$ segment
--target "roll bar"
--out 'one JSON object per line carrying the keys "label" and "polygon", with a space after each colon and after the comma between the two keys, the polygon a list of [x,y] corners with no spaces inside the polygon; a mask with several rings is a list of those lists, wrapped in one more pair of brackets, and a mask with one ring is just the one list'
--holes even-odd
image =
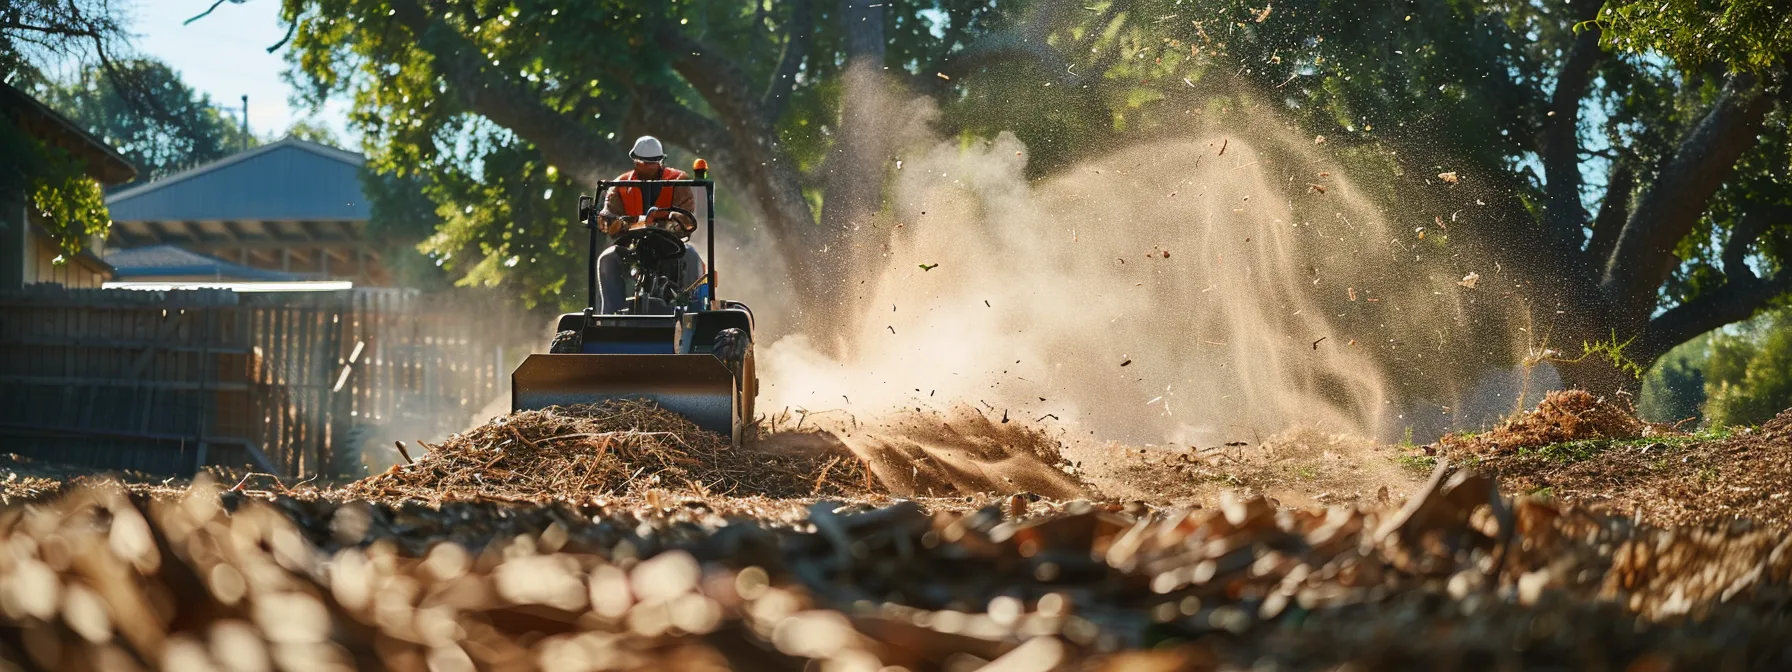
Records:
{"label": "roll bar", "polygon": [[[715,200],[714,179],[688,179],[684,180],[601,180],[596,183],[599,199],[609,189],[615,187],[632,187],[643,188],[644,202],[653,202],[658,198],[645,198],[648,189],[654,190],[656,197],[658,188],[673,187],[703,187],[706,201],[706,241],[707,283],[710,289],[709,308],[715,311],[721,304],[717,288],[714,227],[715,221]],[[598,255],[598,241],[597,208],[589,196],[580,196],[580,217],[590,232],[588,272],[588,315],[596,312],[597,294],[596,259]],[[706,164],[700,171],[707,172]]]}

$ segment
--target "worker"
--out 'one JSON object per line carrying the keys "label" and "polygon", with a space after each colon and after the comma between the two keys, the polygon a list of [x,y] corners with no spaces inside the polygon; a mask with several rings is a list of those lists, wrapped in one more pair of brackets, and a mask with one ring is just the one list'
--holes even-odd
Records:
{"label": "worker", "polygon": [[[703,276],[703,260],[687,239],[696,228],[696,220],[684,213],[693,211],[694,199],[690,187],[682,186],[667,188],[648,185],[641,187],[612,187],[605,196],[604,209],[598,213],[604,233],[614,238],[631,229],[652,226],[670,231],[687,240],[685,253],[678,261],[680,277],[676,280],[681,287],[691,287]],[[665,166],[663,146],[654,136],[642,136],[635,141],[630,153],[635,168],[618,176],[617,181],[648,180],[682,180],[688,178],[682,171]],[[608,314],[618,311],[625,303],[624,282],[626,270],[614,244],[597,257],[600,301],[599,312]],[[648,217],[645,212],[651,207],[662,208]],[[674,207],[686,212],[676,212],[662,209]]]}

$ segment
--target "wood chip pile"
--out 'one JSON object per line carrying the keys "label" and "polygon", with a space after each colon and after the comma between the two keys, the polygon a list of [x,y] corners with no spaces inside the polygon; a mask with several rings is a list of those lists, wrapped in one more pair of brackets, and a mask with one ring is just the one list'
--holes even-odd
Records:
{"label": "wood chip pile", "polygon": [[0,509],[0,659],[26,669],[330,670],[351,669],[806,669],[969,669],[997,660],[1007,669],[1311,669],[1788,669],[1792,626],[1784,607],[1792,554],[1783,535],[1768,532],[1663,530],[1502,495],[1489,477],[1440,473],[1402,509],[1277,510],[1263,499],[1226,498],[1218,509],[1180,510],[1015,498],[975,511],[927,510],[913,501],[879,506],[817,503],[793,526],[724,518],[697,499],[630,510],[454,501],[437,508],[223,493],[202,484],[179,496],[131,495],[120,489],[81,488],[52,501]]}
{"label": "wood chip pile", "polygon": [[844,448],[776,454],[734,449],[724,437],[700,430],[686,419],[646,401],[610,401],[600,405],[559,407],[500,416],[486,424],[437,444],[424,444],[427,454],[350,485],[345,491],[352,496],[371,499],[416,499],[433,502],[480,498],[513,501],[528,501],[636,492],[650,488],[685,489],[700,495],[760,495],[780,497],[859,495],[877,487],[866,477],[861,463]]}
{"label": "wood chip pile", "polygon": [[1514,415],[1490,431],[1473,435],[1449,434],[1439,441],[1446,450],[1493,452],[1590,439],[1622,439],[1675,433],[1670,426],[1648,423],[1636,417],[1631,411],[1612,400],[1599,397],[1581,389],[1550,391],[1535,409]]}

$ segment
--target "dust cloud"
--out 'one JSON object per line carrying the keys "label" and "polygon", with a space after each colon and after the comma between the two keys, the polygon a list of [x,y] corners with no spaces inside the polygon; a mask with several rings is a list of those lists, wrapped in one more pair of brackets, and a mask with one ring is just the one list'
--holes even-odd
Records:
{"label": "dust cloud", "polygon": [[[771,342],[761,351],[766,407],[841,408],[861,414],[969,403],[1017,421],[1067,428],[1111,441],[1210,445],[1267,435],[1293,425],[1378,437],[1391,421],[1392,399],[1385,377],[1356,334],[1334,322],[1321,295],[1367,305],[1381,299],[1353,281],[1364,265],[1396,263],[1395,254],[1376,248],[1396,235],[1336,169],[1314,156],[1265,151],[1239,136],[1220,134],[1132,147],[1057,177],[1030,183],[1024,175],[1027,149],[1009,133],[969,148],[943,142],[894,163],[890,206],[880,221],[861,226],[880,242],[867,256],[856,308],[832,349],[805,334]],[[1301,208],[1276,181],[1290,172],[1316,185]]]}

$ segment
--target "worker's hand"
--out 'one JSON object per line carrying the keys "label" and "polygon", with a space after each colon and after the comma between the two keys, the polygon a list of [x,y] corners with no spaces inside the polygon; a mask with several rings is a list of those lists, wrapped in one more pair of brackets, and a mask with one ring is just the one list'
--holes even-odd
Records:
{"label": "worker's hand", "polygon": [[611,236],[615,236],[619,235],[628,228],[628,217],[614,217],[601,220],[601,229],[604,234]]}

